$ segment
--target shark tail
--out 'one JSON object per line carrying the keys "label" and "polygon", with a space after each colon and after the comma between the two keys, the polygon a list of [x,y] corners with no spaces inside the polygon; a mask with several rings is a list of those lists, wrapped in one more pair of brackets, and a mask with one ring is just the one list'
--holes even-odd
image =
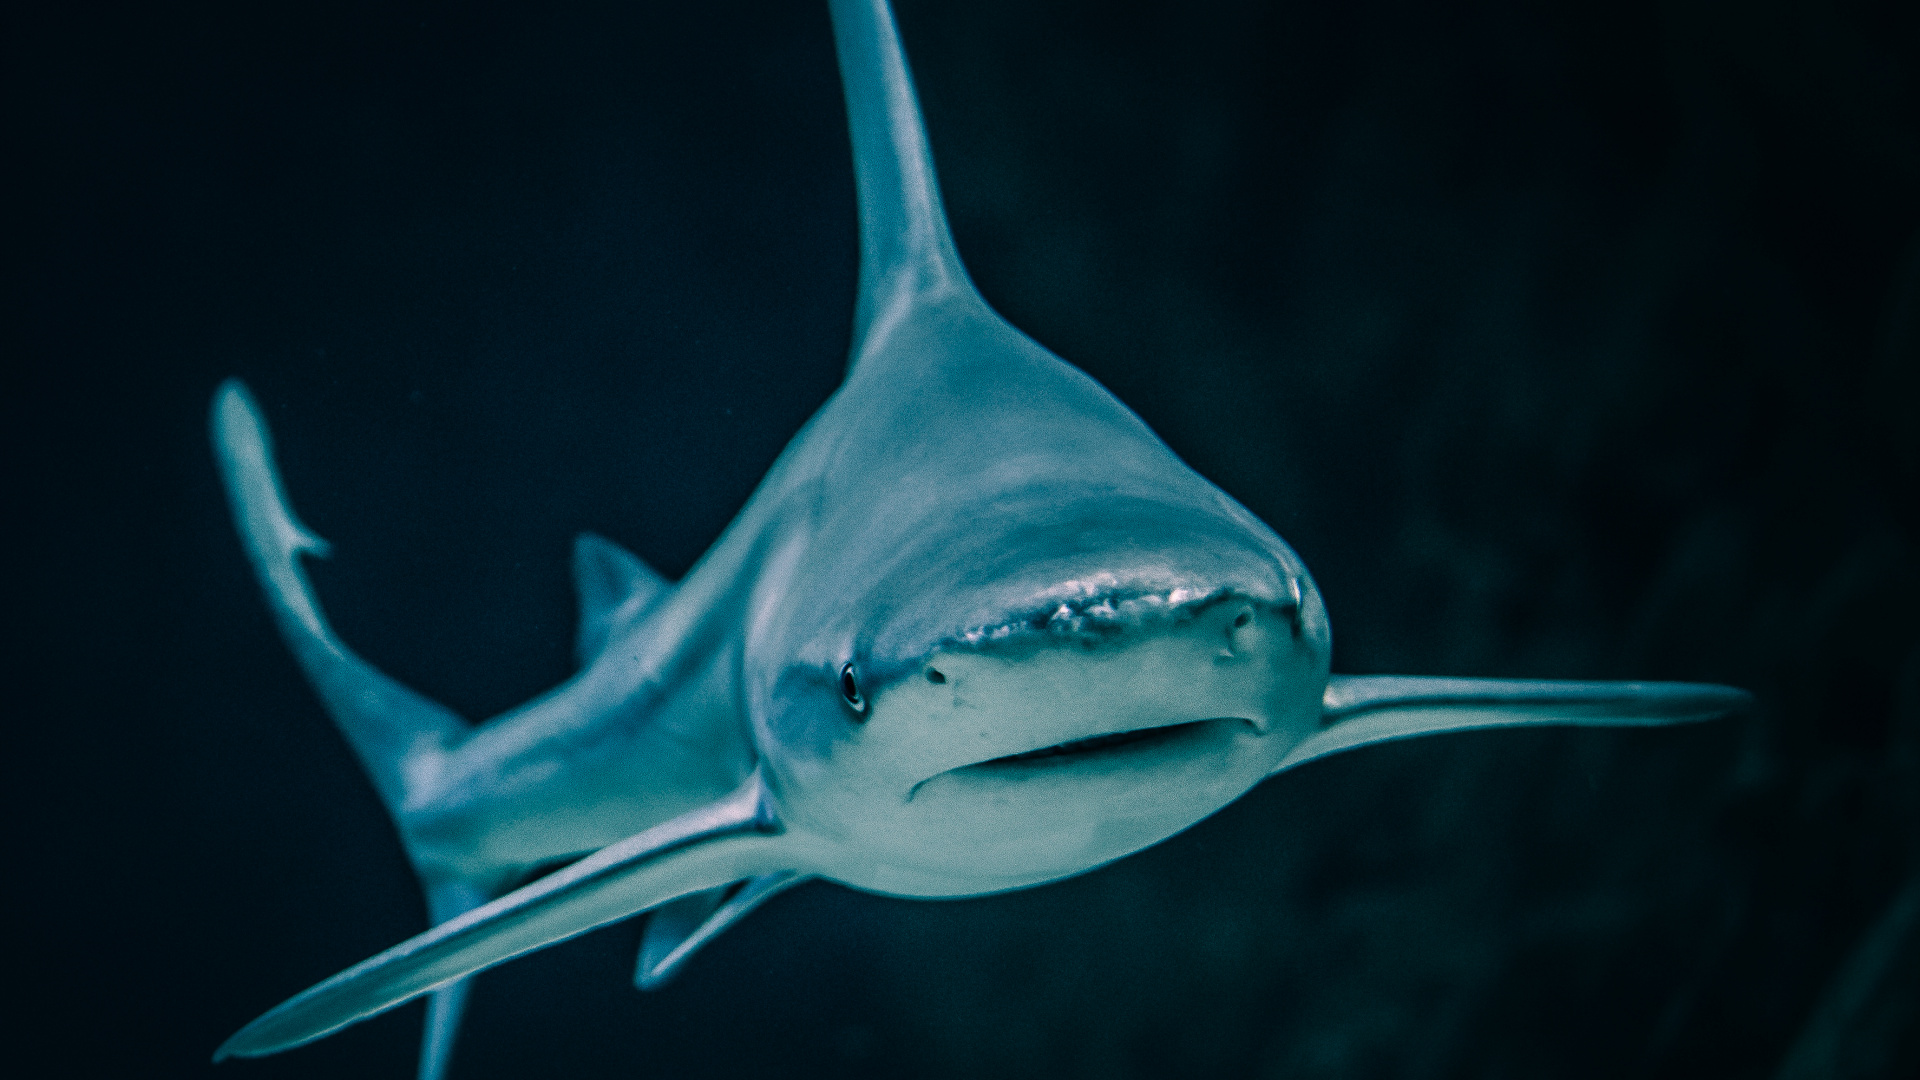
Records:
{"label": "shark tail", "polygon": [[[270,434],[257,401],[240,381],[230,378],[216,390],[211,417],[212,441],[239,534],[280,631],[325,708],[354,751],[398,829],[424,890],[430,916],[436,926],[488,902],[513,882],[473,880],[438,866],[412,841],[409,820],[426,803],[447,759],[467,738],[472,727],[452,711],[386,676],[345,646],[333,632],[313,592],[301,556],[326,557],[330,546],[299,521],[286,497],[274,457]],[[464,980],[437,991],[431,1001],[418,1074],[421,1080],[440,1080],[445,1074],[469,988]]]}
{"label": "shark tail", "polygon": [[[395,824],[422,886],[432,924],[439,927],[500,897],[525,880],[520,867],[481,876],[457,872],[416,839],[414,825],[436,806],[435,790],[448,762],[475,729],[451,710],[390,678],[352,651],[336,636],[312,588],[301,559],[328,556],[331,546],[300,521],[287,498],[261,407],[242,382],[230,378],[216,390],[211,417],[212,441],[236,525],[277,626],[325,708],[354,751]],[[674,588],[637,557],[606,538],[584,532],[575,539],[572,561],[580,618],[574,653],[583,668],[653,613]],[[665,985],[701,946],[775,894],[805,879],[802,874],[775,872],[692,895],[670,904],[649,922],[634,981],[645,990]],[[431,992],[419,1063],[418,1080],[441,1080],[446,1074],[471,984],[463,978]]]}

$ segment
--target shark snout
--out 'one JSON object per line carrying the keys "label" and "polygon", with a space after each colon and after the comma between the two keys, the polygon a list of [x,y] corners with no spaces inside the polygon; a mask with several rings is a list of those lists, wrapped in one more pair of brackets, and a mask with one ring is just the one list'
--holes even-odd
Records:
{"label": "shark snout", "polygon": [[1324,652],[1299,626],[1300,603],[1289,593],[1258,596],[1227,589],[1194,596],[1160,591],[1038,607],[1018,631],[973,642],[953,641],[923,656],[918,667],[877,690],[859,738],[861,759],[885,765],[890,781],[871,810],[875,843],[886,847],[888,865],[930,875],[926,880],[876,877],[871,887],[908,892],[949,888],[951,874],[976,874],[989,883],[1043,880],[1118,856],[1185,827],[1230,801],[1267,775],[1293,745],[1316,729],[1325,676]]}
{"label": "shark snout", "polygon": [[904,680],[875,703],[876,721],[916,739],[918,766],[902,795],[916,799],[930,780],[950,774],[1007,778],[1088,769],[1150,770],[1176,756],[1244,750],[1239,744],[1309,724],[1300,707],[1318,694],[1316,664],[1300,633],[1300,602],[1290,592],[1272,600],[1236,594],[1185,596],[1176,592],[1044,607],[1006,633],[953,644],[925,659],[920,677]]}

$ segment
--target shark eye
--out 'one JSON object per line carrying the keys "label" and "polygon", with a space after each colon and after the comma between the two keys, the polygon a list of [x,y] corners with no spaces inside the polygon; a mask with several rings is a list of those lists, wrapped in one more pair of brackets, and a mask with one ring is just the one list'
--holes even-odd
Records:
{"label": "shark eye", "polygon": [[854,666],[849,662],[840,670],[839,681],[840,691],[847,705],[857,713],[865,713],[867,704],[860,691]]}

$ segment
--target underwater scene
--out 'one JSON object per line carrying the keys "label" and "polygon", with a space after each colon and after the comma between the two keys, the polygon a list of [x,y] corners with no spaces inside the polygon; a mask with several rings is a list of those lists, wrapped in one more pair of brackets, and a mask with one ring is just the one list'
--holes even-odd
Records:
{"label": "underwater scene", "polygon": [[[1920,35],[1900,5],[1408,3],[898,3],[894,5],[958,257],[991,310],[1117,396],[1181,460],[1286,541],[1280,578],[1245,609],[1330,652],[1335,674],[1723,684],[1754,695],[1744,715],[1667,726],[1460,731],[1345,750],[1269,777],[1156,844],[1063,880],[959,899],[907,899],[821,880],[786,886],[646,991],[634,966],[668,916],[627,918],[477,974],[439,1077],[1245,1077],[1909,1077],[1920,1069],[1920,619]],[[853,146],[827,2],[732,5],[356,5],[48,10],[12,17],[18,281],[8,331],[20,600],[13,826],[26,1053],[52,1076],[422,1076],[420,1001],[271,1056],[213,1063],[216,1048],[279,1002],[429,929],[429,902],[395,821],[282,637],[236,528],[207,424],[217,387],[242,379],[298,518],[331,549],[303,566],[333,632],[379,670],[471,722],[541,699],[586,657],[575,537],[601,535],[675,582],[694,568],[841,381],[866,328]],[[990,473],[1006,439],[968,424],[930,445],[947,477]],[[858,725],[890,670],[863,652],[822,684]],[[916,595],[849,557],[811,598]],[[984,761],[1015,765],[1120,746],[1120,729]],[[950,543],[999,552],[1008,523],[954,515]],[[893,481],[855,469],[827,473],[817,506]],[[710,604],[759,634],[765,611],[731,594]],[[1074,607],[1075,627],[1173,593]],[[1033,430],[1069,426],[1068,409],[1028,397]],[[846,420],[846,437],[888,446],[892,431]]]}

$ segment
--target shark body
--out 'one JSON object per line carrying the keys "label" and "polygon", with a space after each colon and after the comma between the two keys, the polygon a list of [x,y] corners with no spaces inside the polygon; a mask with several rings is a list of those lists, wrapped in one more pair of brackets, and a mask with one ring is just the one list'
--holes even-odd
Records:
{"label": "shark body", "polygon": [[299,994],[240,1030],[217,1056],[256,1056],[294,1047],[424,994],[433,994],[420,1070],[423,1080],[445,1073],[469,975],[506,959],[650,911],[635,981],[659,986],[707,941],[776,892],[814,876],[897,897],[958,897],[1022,888],[1084,872],[1182,831],[1274,774],[1320,756],[1394,738],[1509,724],[1660,724],[1722,716],[1745,707],[1743,691],[1695,684],[1569,683],[1330,675],[1328,615],[1306,566],[1269,527],[1183,463],[1118,399],[995,315],[970,284],[949,236],[905,60],[885,0],[831,0],[859,185],[862,259],[852,352],[845,384],[794,439],[719,541],[679,583],[669,583],[611,542],[584,535],[573,553],[581,610],[579,674],[552,692],[476,727],[376,671],[333,634],[300,565],[327,546],[299,523],[280,483],[262,413],[237,381],[219,388],[212,438],[241,535],[284,637],[376,784],[423,882],[436,927]]}

